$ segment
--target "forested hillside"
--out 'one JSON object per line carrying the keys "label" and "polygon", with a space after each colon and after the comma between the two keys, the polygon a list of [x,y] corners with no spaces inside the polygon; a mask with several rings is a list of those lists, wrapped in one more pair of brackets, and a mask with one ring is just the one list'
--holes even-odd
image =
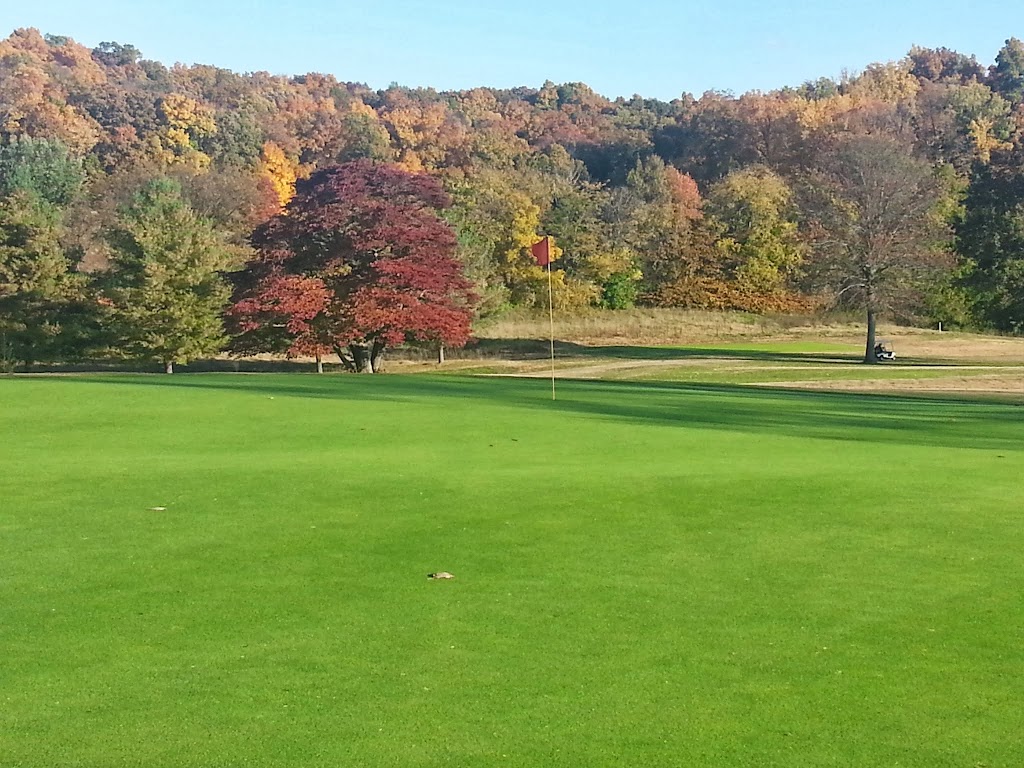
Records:
{"label": "forested hillside", "polygon": [[[641,98],[608,100],[581,83],[447,92],[393,86],[380,92],[321,73],[290,77],[151,62],[132,46],[106,42],[94,49],[28,28],[0,42],[0,314],[6,357],[26,362],[116,351],[140,355],[160,341],[151,334],[125,341],[157,311],[197,320],[185,358],[222,348],[228,341],[219,320],[233,287],[223,278],[255,259],[250,235],[292,201],[298,181],[337,164],[368,159],[437,178],[452,202],[438,207],[457,237],[457,255],[476,291],[478,315],[516,306],[547,305],[547,277],[528,252],[540,234],[553,235],[561,253],[554,266],[556,308],[644,305],[790,312],[849,303],[906,319],[1019,331],[1024,320],[1024,44],[1011,38],[988,69],[971,56],[944,49],[913,49],[902,61],[873,65],[838,82],[825,78],[769,93],[683,95],[672,102]],[[163,264],[164,284],[139,281],[153,250],[188,254]],[[160,308],[165,290],[191,298]]]}

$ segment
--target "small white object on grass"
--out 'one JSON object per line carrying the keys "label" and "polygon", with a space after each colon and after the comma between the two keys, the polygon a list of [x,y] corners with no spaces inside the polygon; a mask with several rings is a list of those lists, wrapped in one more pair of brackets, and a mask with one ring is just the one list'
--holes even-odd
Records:
{"label": "small white object on grass", "polygon": [[431,573],[426,577],[429,579],[453,579],[455,575],[445,571],[440,572]]}
{"label": "small white object on grass", "polygon": [[150,506],[149,511],[166,511],[166,507],[160,506],[154,506],[156,507],[151,507]]}

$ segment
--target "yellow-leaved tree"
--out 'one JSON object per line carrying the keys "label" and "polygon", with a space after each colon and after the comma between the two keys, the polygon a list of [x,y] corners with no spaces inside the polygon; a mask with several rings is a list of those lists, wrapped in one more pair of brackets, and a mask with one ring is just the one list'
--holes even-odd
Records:
{"label": "yellow-leaved tree", "polygon": [[269,180],[282,209],[294,198],[296,181],[305,175],[298,161],[287,156],[280,146],[273,142],[265,142],[261,157],[261,172]]}
{"label": "yellow-leaved tree", "polygon": [[159,161],[167,165],[182,165],[201,170],[208,169],[212,161],[199,147],[201,141],[217,133],[217,125],[212,111],[191,98],[175,93],[171,93],[161,99],[159,105],[159,115],[163,124],[163,130],[148,137],[151,152]]}
{"label": "yellow-leaved tree", "polygon": [[804,248],[799,237],[792,191],[783,179],[764,166],[753,166],[732,173],[712,188],[708,208],[724,227],[724,233],[718,244],[724,260],[741,292],[752,294],[782,294],[787,290],[788,282],[803,258]]}

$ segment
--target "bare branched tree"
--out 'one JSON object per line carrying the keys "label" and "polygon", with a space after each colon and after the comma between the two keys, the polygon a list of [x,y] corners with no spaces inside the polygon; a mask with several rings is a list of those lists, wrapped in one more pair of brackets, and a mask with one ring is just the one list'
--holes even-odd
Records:
{"label": "bare branched tree", "polygon": [[867,312],[867,335],[864,362],[875,363],[875,331],[878,314],[910,304],[922,282],[951,263],[948,251],[949,229],[939,210],[945,193],[928,163],[913,156],[904,145],[883,136],[861,136],[846,141],[809,179],[805,191],[806,229],[813,248],[805,268],[810,289],[829,295],[836,306],[855,306]]}

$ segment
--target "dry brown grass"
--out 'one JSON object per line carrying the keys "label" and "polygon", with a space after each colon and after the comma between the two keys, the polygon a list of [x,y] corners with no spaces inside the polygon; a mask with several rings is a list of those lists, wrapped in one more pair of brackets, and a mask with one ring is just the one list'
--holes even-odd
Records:
{"label": "dry brown grass", "polygon": [[[957,333],[882,325],[878,334],[895,348],[899,362],[871,369],[856,361],[864,342],[864,325],[843,320],[762,317],[737,313],[635,309],[630,311],[593,311],[580,316],[556,316],[554,328],[557,346],[556,376],[563,379],[656,380],[729,383],[738,385],[881,392],[951,393],[1024,396],[1024,339]],[[430,350],[407,350],[391,356],[386,365],[394,373],[462,372],[466,374],[549,377],[548,341],[550,330],[546,313],[517,312],[477,327],[477,343],[464,350],[452,350],[446,363],[438,367]],[[692,347],[701,347],[692,353],[650,349],[657,347]]]}
{"label": "dry brown grass", "polygon": [[[657,309],[635,309],[626,311],[592,311],[580,316],[555,316],[554,330],[555,340],[586,346],[669,346],[723,342],[822,342],[858,346],[864,344],[865,330],[863,324],[841,320],[788,317],[764,317],[746,314]],[[877,336],[892,342],[901,358],[1024,364],[1024,338],[954,333],[881,324]],[[519,312],[482,324],[476,331],[477,338],[484,340],[546,340],[551,332],[547,314]]]}
{"label": "dry brown grass", "polygon": [[1024,370],[1012,374],[976,375],[972,376],[952,375],[947,377],[920,379],[814,380],[769,383],[763,386],[805,389],[869,392],[892,392],[943,393],[1020,395],[1024,398]]}
{"label": "dry brown grass", "polygon": [[[556,339],[587,345],[668,345],[707,342],[728,339],[764,339],[783,332],[784,324],[778,320],[747,314],[655,309],[635,309],[620,311],[592,310],[581,315],[555,315],[554,334]],[[477,337],[484,339],[545,339],[550,337],[549,317],[544,313],[515,312],[481,324],[476,330]]]}
{"label": "dry brown grass", "polygon": [[[877,374],[854,361],[864,342],[864,325],[844,320],[761,317],[743,314],[641,309],[623,312],[591,312],[581,316],[556,316],[554,332],[559,348],[555,374],[560,378],[587,379],[661,379],[856,391],[984,394],[1016,397],[1024,392],[1024,339],[882,325],[877,334],[896,349],[901,364],[880,366]],[[444,366],[447,370],[486,374],[546,377],[551,373],[547,357],[548,317],[542,313],[517,313],[486,324],[476,330],[480,344]],[[636,358],[621,355],[621,351],[579,348],[703,346],[698,356],[646,356],[640,349]],[[795,351],[816,344],[848,349],[834,359],[788,353],[790,343]],[[435,366],[409,361],[400,367],[405,370],[438,370]],[[742,354],[745,344],[752,345],[749,357]]]}

